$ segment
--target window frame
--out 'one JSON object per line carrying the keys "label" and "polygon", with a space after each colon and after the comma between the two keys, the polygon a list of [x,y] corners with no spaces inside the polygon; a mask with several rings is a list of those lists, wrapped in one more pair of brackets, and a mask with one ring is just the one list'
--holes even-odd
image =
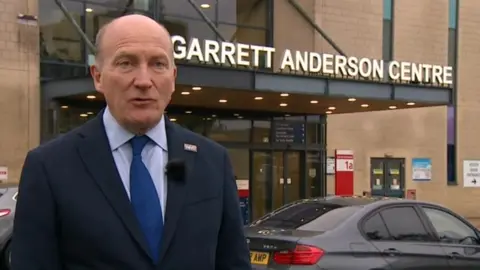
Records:
{"label": "window frame", "polygon": [[[468,227],[473,230],[480,244],[480,234],[479,229],[474,226],[464,218],[449,209],[442,207],[434,205],[426,204],[419,204],[421,205],[417,205],[418,209],[423,217],[425,223],[429,228],[436,239],[439,243],[446,244],[453,244],[455,243],[449,243],[441,242],[438,234],[432,222],[429,218],[424,209],[422,208],[428,208],[440,211],[450,215],[456,218]],[[464,244],[454,244],[456,245],[462,245]]]}
{"label": "window frame", "polygon": [[421,223],[424,227],[428,235],[432,240],[426,242],[433,243],[438,243],[439,239],[434,230],[432,230],[431,224],[428,224],[429,220],[425,220],[426,217],[424,212],[420,209],[417,203],[394,203],[391,204],[380,206],[370,211],[359,220],[357,227],[360,233],[365,240],[369,242],[418,242],[416,241],[407,241],[385,240],[374,240],[370,239],[363,229],[366,222],[367,221],[376,214],[379,214],[383,221],[390,235],[391,233],[381,214],[382,211],[393,208],[411,207],[415,211],[419,218]]}

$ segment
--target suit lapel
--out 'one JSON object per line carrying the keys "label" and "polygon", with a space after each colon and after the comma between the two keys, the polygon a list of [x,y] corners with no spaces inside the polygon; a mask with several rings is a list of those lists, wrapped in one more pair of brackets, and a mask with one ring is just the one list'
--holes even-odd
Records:
{"label": "suit lapel", "polygon": [[167,198],[164,229],[161,246],[159,260],[161,262],[173,238],[185,199],[186,186],[188,185],[189,177],[194,165],[194,158],[196,153],[196,149],[192,148],[192,142],[188,142],[183,133],[177,126],[165,118],[166,122],[166,128],[168,147],[168,155],[169,161],[176,160],[181,160],[185,162],[186,166],[186,170],[185,179],[167,179],[168,183],[167,188]]}
{"label": "suit lapel", "polygon": [[97,117],[88,123],[80,130],[79,134],[83,139],[77,146],[78,151],[85,166],[125,226],[144,251],[149,254],[147,242],[139,226],[129,199],[121,180],[120,176],[116,167],[104,127],[103,120],[103,110]]}

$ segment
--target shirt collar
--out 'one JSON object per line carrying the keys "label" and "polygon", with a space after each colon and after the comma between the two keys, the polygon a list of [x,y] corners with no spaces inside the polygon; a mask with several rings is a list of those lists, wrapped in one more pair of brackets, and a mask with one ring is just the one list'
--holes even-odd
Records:
{"label": "shirt collar", "polygon": [[[117,150],[121,146],[128,142],[130,139],[134,137],[134,134],[123,128],[116,120],[111,113],[107,105],[103,115],[103,120],[106,132],[109,142],[112,151]],[[149,130],[146,134],[150,139],[164,150],[167,151],[167,141],[164,116],[162,115],[161,121],[153,128]]]}

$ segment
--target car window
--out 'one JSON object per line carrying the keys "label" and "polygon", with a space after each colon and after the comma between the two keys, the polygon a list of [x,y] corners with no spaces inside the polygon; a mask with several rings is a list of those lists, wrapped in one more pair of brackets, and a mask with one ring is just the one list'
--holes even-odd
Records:
{"label": "car window", "polygon": [[432,241],[433,239],[428,233],[420,218],[414,208],[409,206],[407,207],[403,206],[399,207],[388,208],[379,212],[391,236],[391,240],[398,241]]}
{"label": "car window", "polygon": [[377,213],[366,220],[363,225],[362,229],[366,236],[371,240],[390,240],[391,238],[384,221],[383,220],[381,216]]}
{"label": "car window", "polygon": [[345,221],[357,211],[363,207],[361,206],[346,206],[348,207],[343,207],[332,210],[307,223],[303,225],[298,227],[297,230],[320,231],[328,231],[338,227],[341,223]]}
{"label": "car window", "polygon": [[331,211],[340,207],[341,206],[336,205],[320,203],[316,202],[304,202],[286,206],[264,217],[257,221],[252,224],[254,226],[260,226],[277,228],[292,229],[296,229],[306,224],[311,222],[321,216]]}
{"label": "car window", "polygon": [[475,231],[461,220],[454,216],[444,211],[432,208],[426,207],[422,207],[425,213],[431,222],[440,239],[440,241],[448,243],[465,244],[471,244],[475,245],[479,244],[477,235],[476,235]]}

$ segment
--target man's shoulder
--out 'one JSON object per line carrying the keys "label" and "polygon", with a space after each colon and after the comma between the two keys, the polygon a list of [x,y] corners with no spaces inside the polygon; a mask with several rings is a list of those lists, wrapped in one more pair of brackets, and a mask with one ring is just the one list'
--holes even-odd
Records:
{"label": "man's shoulder", "polygon": [[206,152],[210,154],[219,154],[223,155],[227,151],[225,147],[224,147],[218,143],[202,135],[196,133],[177,124],[174,124],[179,132],[184,136],[186,143],[190,143],[198,147],[199,151]]}

